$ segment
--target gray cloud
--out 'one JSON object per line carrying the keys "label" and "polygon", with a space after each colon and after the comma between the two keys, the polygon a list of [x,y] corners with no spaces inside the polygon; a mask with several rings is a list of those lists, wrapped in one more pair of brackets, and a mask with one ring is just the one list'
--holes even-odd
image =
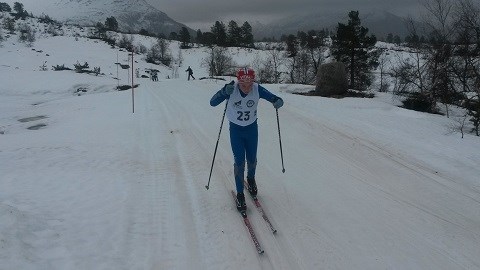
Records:
{"label": "gray cloud", "polygon": [[373,10],[385,10],[403,16],[411,15],[415,16],[421,6],[418,0],[311,0],[248,0],[236,1],[214,0],[145,0],[151,5],[164,12],[172,18],[179,22],[183,23],[192,28],[206,29],[213,25],[215,21],[221,21],[226,22],[233,20],[240,22],[246,21],[267,23],[279,18],[310,14],[316,12],[325,14],[331,12],[345,12],[346,15],[350,10],[358,10],[361,12],[367,12]]}

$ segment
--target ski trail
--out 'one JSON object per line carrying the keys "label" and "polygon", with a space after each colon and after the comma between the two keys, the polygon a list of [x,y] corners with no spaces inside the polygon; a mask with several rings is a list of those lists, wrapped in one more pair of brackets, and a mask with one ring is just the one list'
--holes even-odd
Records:
{"label": "ski trail", "polygon": [[[185,238],[188,244],[193,244],[193,247],[183,247],[190,251],[191,248],[200,252],[199,259],[204,261],[204,267],[208,268],[219,264],[222,260],[216,256],[212,256],[204,246],[219,246],[218,240],[218,236],[207,233],[210,222],[216,223],[221,222],[215,212],[216,208],[208,206],[214,202],[206,196],[205,190],[198,178],[208,165],[203,156],[205,151],[204,140],[200,140],[196,134],[195,130],[189,128],[190,124],[190,120],[182,116],[183,112],[182,107],[169,98],[165,92],[161,93],[153,89],[149,89],[151,94],[157,105],[161,105],[163,124],[169,127],[170,136],[172,137],[172,144],[177,154],[178,160],[175,165],[176,172],[173,180],[176,186],[176,196],[181,207],[179,207],[183,212],[178,215],[187,219],[182,222],[191,225],[186,234]],[[192,268],[199,267],[197,265]]]}
{"label": "ski trail", "polygon": [[[184,181],[192,181],[192,177],[187,167],[186,161],[182,159],[183,154],[177,137],[182,131],[172,121],[172,116],[165,104],[155,97],[153,88],[147,86],[137,91],[137,110],[135,117],[138,134],[138,148],[136,153],[138,161],[138,171],[131,176],[131,188],[127,208],[129,218],[127,231],[128,235],[126,242],[127,249],[125,255],[136,258],[128,261],[144,262],[144,265],[132,265],[129,269],[135,268],[150,269],[168,269],[177,268],[181,269],[204,268],[213,264],[203,251],[205,250],[201,245],[214,241],[215,237],[204,237],[204,234],[194,231],[206,226],[204,221],[194,218],[199,216],[197,202],[192,200],[190,185]],[[128,250],[128,246],[140,246],[144,249]],[[184,261],[184,255],[194,259]],[[207,210],[204,214],[207,218],[210,214]],[[181,208],[181,213],[174,212]],[[132,244],[136,241],[143,244]],[[188,264],[195,261],[195,265]]]}

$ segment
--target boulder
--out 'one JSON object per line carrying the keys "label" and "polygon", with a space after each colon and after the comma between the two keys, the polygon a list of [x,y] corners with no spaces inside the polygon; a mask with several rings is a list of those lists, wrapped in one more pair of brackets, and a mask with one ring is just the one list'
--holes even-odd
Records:
{"label": "boulder", "polygon": [[315,93],[318,95],[327,97],[330,96],[343,95],[347,92],[348,88],[347,72],[344,64],[340,62],[333,62],[324,64],[319,67],[316,79],[316,84]]}

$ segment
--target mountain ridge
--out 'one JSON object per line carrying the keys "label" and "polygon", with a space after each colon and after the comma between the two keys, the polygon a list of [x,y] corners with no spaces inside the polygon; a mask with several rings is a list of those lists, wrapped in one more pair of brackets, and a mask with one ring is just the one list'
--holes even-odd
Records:
{"label": "mountain ridge", "polygon": [[[252,26],[254,35],[256,39],[270,38],[274,37],[278,39],[282,35],[297,34],[298,31],[318,30],[327,29],[334,32],[339,23],[348,23],[348,12],[337,12],[324,14],[317,12],[299,16],[295,16],[279,19],[267,24],[257,22]],[[387,11],[375,10],[365,13],[359,13],[362,25],[368,28],[370,34],[374,34],[378,38],[386,37],[390,33],[397,35],[403,38],[408,35],[408,30],[405,23],[405,18],[396,15]]]}
{"label": "mountain ridge", "polygon": [[[45,14],[54,19],[66,23],[82,25],[94,25],[98,22],[105,22],[106,18],[112,16],[116,18],[120,29],[123,31],[130,31],[137,32],[144,29],[153,34],[163,34],[167,36],[172,32],[178,33],[182,27],[186,27],[192,33],[196,32],[184,24],[176,21],[171,18],[165,13],[161,11],[149,4],[144,0],[101,0],[97,1],[87,0],[42,0],[41,2],[34,0],[23,0],[22,3],[27,11],[38,15]],[[13,4],[17,0],[9,0],[7,1],[13,8]]]}

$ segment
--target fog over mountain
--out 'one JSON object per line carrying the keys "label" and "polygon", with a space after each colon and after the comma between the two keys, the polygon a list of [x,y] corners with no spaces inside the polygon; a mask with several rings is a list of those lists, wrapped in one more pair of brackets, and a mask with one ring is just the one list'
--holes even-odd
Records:
{"label": "fog over mountain", "polygon": [[[348,12],[323,13],[320,12],[308,14],[304,16],[295,16],[277,20],[271,23],[265,24],[259,23],[259,22],[252,24],[255,38],[258,39],[262,39],[265,37],[273,37],[277,38],[284,34],[292,34],[296,35],[298,31],[302,31],[328,29],[331,31],[335,31],[339,23],[348,23]],[[405,18],[396,15],[389,12],[379,10],[375,10],[367,13],[360,13],[360,18],[363,26],[368,28],[370,34],[375,34],[379,38],[385,37],[390,33],[404,37],[408,35],[408,31],[405,22]]]}
{"label": "fog over mountain", "polygon": [[[92,25],[98,22],[105,22],[106,18],[113,16],[117,19],[120,29],[124,31],[138,31],[142,28],[154,34],[162,33],[168,36],[172,32],[178,32],[183,27],[187,27],[194,38],[196,28],[190,28],[182,22],[177,22],[164,12],[145,0],[41,0],[23,0],[24,9],[37,15],[46,14],[55,19],[64,22],[83,25]],[[253,27],[254,38],[258,40],[268,37],[280,38],[284,34],[295,34],[299,31],[318,30],[327,28],[334,32],[339,22],[347,23],[349,10],[341,11],[331,11],[323,9],[312,13],[299,14],[282,18],[269,23],[262,22],[256,19],[236,20],[231,18],[222,20],[227,27],[230,20],[235,20],[241,25],[244,21],[248,21]],[[380,9],[372,9],[366,12],[360,11],[360,17],[363,25],[369,28],[370,32],[380,38],[384,37],[389,33],[395,34],[404,37],[408,34],[404,22],[404,18]],[[17,0],[5,0],[12,6]],[[202,31],[209,31],[208,27]],[[211,20],[215,20],[214,15]]]}

